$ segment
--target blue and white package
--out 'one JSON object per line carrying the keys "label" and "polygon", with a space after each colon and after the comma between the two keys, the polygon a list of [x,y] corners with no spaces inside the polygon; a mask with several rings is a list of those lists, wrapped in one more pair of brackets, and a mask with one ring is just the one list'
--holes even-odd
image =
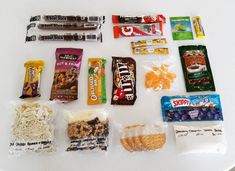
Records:
{"label": "blue and white package", "polygon": [[220,96],[217,94],[209,94],[208,95],[204,95],[182,96],[163,96],[161,99],[161,104],[163,120],[165,122],[171,122],[192,121],[223,121],[222,109],[221,107]]}

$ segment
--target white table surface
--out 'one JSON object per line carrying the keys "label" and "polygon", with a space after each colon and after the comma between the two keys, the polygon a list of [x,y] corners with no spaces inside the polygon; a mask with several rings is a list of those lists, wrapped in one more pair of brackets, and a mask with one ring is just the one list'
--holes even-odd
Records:
{"label": "white table surface", "polygon": [[[234,24],[235,15],[234,10],[235,3],[233,0],[213,1],[198,0],[193,1],[181,0],[175,1],[171,0],[161,1],[153,0],[139,1],[131,0],[125,1],[103,0],[66,0],[62,1],[50,0],[22,0],[18,1],[8,0],[2,0],[0,4],[1,42],[0,74],[1,78],[0,95],[0,170],[5,171],[64,171],[87,170],[118,171],[122,170],[135,171],[151,170],[166,171],[222,171],[227,170],[235,165],[235,119],[234,108],[235,58],[233,51],[235,43]],[[62,110],[71,108],[76,109],[89,108],[86,103],[87,95],[87,57],[105,57],[107,61],[106,70],[107,82],[107,104],[100,106],[107,108],[110,112],[113,124],[117,128],[123,124],[161,121],[160,97],[164,94],[175,94],[182,95],[186,94],[181,66],[178,53],[178,46],[185,44],[206,44],[216,85],[217,91],[221,96],[225,122],[226,136],[228,143],[228,149],[226,155],[213,155],[203,154],[178,156],[171,124],[168,128],[168,136],[166,145],[160,152],[150,153],[127,154],[118,144],[118,130],[114,129],[111,147],[107,155],[99,154],[90,154],[68,153],[64,151],[68,142],[65,131],[66,124]],[[10,102],[18,99],[21,93],[25,70],[22,63],[30,59],[44,59],[46,64],[42,77],[41,99],[46,101],[49,97],[55,62],[55,49],[59,47],[84,48],[84,55],[79,82],[79,100],[70,104],[59,106],[56,121],[56,139],[58,152],[51,155],[28,155],[18,158],[8,158],[8,148],[10,136],[10,128],[14,114],[10,112]],[[154,93],[145,91],[143,84],[144,64],[146,60],[152,60],[159,61],[163,57],[149,56],[133,56],[130,47],[129,42],[137,38],[126,38],[115,40],[113,38],[111,18],[112,14],[134,15],[143,14],[158,14],[163,13],[167,18],[167,23],[164,27],[165,35],[169,42],[170,54],[178,76],[176,82],[174,92],[164,93],[165,92]],[[24,44],[26,25],[30,16],[38,14],[55,14],[106,15],[106,23],[102,29],[104,40],[103,44],[97,43],[62,42],[48,43]],[[110,70],[111,56],[132,56],[137,60],[137,93],[138,99],[133,107],[110,106],[112,79]],[[183,41],[179,42],[172,41],[169,22],[169,16],[189,16],[197,15],[201,16],[206,35],[206,40]],[[201,123],[197,122],[193,125],[212,124],[208,122]]]}

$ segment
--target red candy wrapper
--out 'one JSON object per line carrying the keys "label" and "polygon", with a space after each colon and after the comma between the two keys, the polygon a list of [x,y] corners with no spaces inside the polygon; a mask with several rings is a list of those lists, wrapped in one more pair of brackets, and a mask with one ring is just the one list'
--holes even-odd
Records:
{"label": "red candy wrapper", "polygon": [[125,37],[145,36],[162,36],[163,34],[162,23],[156,23],[154,24],[147,24],[137,25],[119,26],[114,26],[113,29],[114,34],[114,38]]}
{"label": "red candy wrapper", "polygon": [[166,19],[163,15],[149,16],[124,16],[116,15],[112,15],[112,20],[113,24],[120,24],[118,23],[125,24],[123,23],[128,24],[139,24],[156,23],[166,23]]}

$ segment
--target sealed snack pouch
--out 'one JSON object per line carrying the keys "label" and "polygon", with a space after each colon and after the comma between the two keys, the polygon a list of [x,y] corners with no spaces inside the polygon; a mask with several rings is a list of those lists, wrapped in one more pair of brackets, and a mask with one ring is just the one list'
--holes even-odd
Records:
{"label": "sealed snack pouch", "polygon": [[111,104],[116,105],[134,105],[136,98],[137,98],[136,93],[136,64],[135,60],[129,57],[112,57],[112,64],[113,80],[112,95]]}
{"label": "sealed snack pouch", "polygon": [[184,96],[163,96],[161,99],[161,104],[163,121],[167,122],[171,122],[192,121],[223,121],[223,116],[221,104],[220,100],[220,96],[217,94],[210,94],[206,95],[202,95]]}
{"label": "sealed snack pouch", "polygon": [[143,125],[137,124],[139,125],[130,125],[123,128],[121,132],[120,142],[123,148],[129,152],[133,152],[150,151],[156,151],[162,149],[166,142],[166,134],[164,130],[163,126],[155,124],[149,125]]}
{"label": "sealed snack pouch", "polygon": [[22,94],[20,97],[20,98],[37,97],[41,96],[40,91],[40,89],[41,73],[44,66],[44,61],[42,60],[29,60],[31,61],[27,61],[24,65],[26,69],[25,77],[24,80],[24,84]]}
{"label": "sealed snack pouch", "polygon": [[12,132],[9,151],[10,155],[17,156],[27,153],[31,152],[38,153],[44,153],[51,152],[55,151],[54,145],[54,127],[52,123],[54,117],[54,113],[52,109],[49,104],[45,103],[38,102],[28,103],[30,102],[25,102],[16,105],[15,110],[15,117],[11,132]]}
{"label": "sealed snack pouch", "polygon": [[103,58],[89,58],[88,61],[88,103],[89,105],[96,104],[101,104],[106,103],[106,95],[105,76],[105,66],[106,60]]}
{"label": "sealed snack pouch", "polygon": [[215,88],[214,81],[209,61],[206,46],[202,46],[202,45],[197,46],[191,45],[193,46],[180,46],[179,49],[180,57],[185,80],[186,88],[187,92],[198,91],[215,91]]}
{"label": "sealed snack pouch", "polygon": [[64,102],[69,102],[77,99],[78,97],[78,79],[80,71],[82,59],[83,50],[81,49],[67,48],[57,48],[56,53],[56,61],[54,78],[52,87],[51,92],[50,100],[58,100]]}
{"label": "sealed snack pouch", "polygon": [[92,109],[88,110],[84,110],[76,112],[69,112],[65,113],[69,116],[69,120],[67,129],[67,133],[70,140],[70,145],[67,149],[67,151],[107,151],[109,143],[109,126],[108,113],[103,109]]}
{"label": "sealed snack pouch", "polygon": [[132,48],[132,53],[136,55],[151,54],[165,55],[169,54],[169,52],[168,48],[164,48],[149,46],[145,46],[147,47],[136,47]]}
{"label": "sealed snack pouch", "polygon": [[205,38],[205,34],[202,24],[200,16],[194,16],[193,19],[193,23],[197,38]]}
{"label": "sealed snack pouch", "polygon": [[167,42],[166,38],[156,38],[158,39],[153,39],[143,40],[135,41],[131,42],[131,47],[133,48],[140,47],[151,46],[160,45],[167,44]]}

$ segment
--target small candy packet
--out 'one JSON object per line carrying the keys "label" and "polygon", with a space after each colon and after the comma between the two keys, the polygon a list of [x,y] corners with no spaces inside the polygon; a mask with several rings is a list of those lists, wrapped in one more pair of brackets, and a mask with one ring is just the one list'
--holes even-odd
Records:
{"label": "small candy packet", "polygon": [[186,17],[170,17],[171,30],[172,34],[173,40],[193,40],[194,38],[193,39],[193,34],[191,24],[190,17],[188,16],[184,16]]}
{"label": "small candy packet", "polygon": [[148,54],[152,54],[165,55],[169,54],[169,52],[168,48],[164,48],[149,46],[145,46],[147,47],[138,47],[132,48],[132,53],[136,55]]}
{"label": "small candy packet", "polygon": [[131,47],[133,48],[137,47],[150,46],[158,45],[167,44],[167,42],[166,38],[159,38],[157,39],[144,40],[140,40],[135,42],[131,42]]}
{"label": "small candy packet", "polygon": [[112,15],[112,20],[113,24],[139,24],[156,23],[166,23],[166,18],[162,15],[158,15],[150,16],[152,15],[146,16],[126,16],[116,15]]}
{"label": "small candy packet", "polygon": [[161,104],[163,121],[166,122],[172,122],[193,121],[223,121],[223,117],[220,99],[220,96],[217,94],[209,94],[208,95],[204,95],[182,96],[163,96],[161,99]]}
{"label": "small candy packet", "polygon": [[129,25],[113,26],[114,39],[115,38],[124,37],[128,37],[145,36],[162,36],[163,34],[162,23],[156,23],[154,24],[149,24],[133,25]]}
{"label": "small candy packet", "polygon": [[134,105],[135,102],[137,97],[136,94],[136,63],[134,59],[129,57],[112,57],[112,64],[113,80],[112,95],[111,104],[114,105]]}
{"label": "small candy packet", "polygon": [[24,84],[22,94],[20,97],[21,98],[38,97],[40,97],[41,96],[40,91],[40,87],[41,75],[44,65],[44,61],[42,60],[30,60],[25,63],[24,66],[26,69],[25,77],[24,80]]}
{"label": "small candy packet", "polygon": [[174,129],[176,140],[176,144],[180,154],[201,153],[220,153],[224,154],[226,151],[226,141],[225,137],[224,128],[222,124],[219,124],[210,126],[202,127],[184,126],[180,125],[174,125]]}
{"label": "small candy packet", "polygon": [[106,60],[103,58],[89,58],[88,61],[88,99],[87,103],[90,105],[97,104],[101,104],[106,103],[106,95],[105,76],[105,66]]}
{"label": "small candy packet", "polygon": [[54,127],[52,123],[54,116],[54,112],[49,102],[20,102],[19,104],[15,104],[15,118],[12,127],[12,135],[11,139],[10,144],[9,154],[13,156],[18,156],[22,155],[26,153],[46,153],[55,151],[54,142]]}
{"label": "small candy packet", "polygon": [[83,51],[82,49],[68,48],[57,48],[56,51],[56,60],[55,71],[51,92],[50,100],[58,100],[62,102],[69,102],[77,99],[78,97],[78,79],[80,71],[82,59]]}
{"label": "small candy packet", "polygon": [[131,152],[151,151],[156,151],[160,149],[165,145],[166,141],[166,134],[162,126],[154,124],[150,125],[143,125],[137,124],[139,125],[130,125],[126,127],[123,128],[121,132],[120,142],[122,146],[126,151]]}
{"label": "small candy packet", "polygon": [[76,112],[66,112],[67,116],[69,116],[69,120],[67,130],[68,137],[70,138],[70,145],[67,149],[67,151],[92,151],[96,150],[107,151],[109,144],[109,124],[108,113],[103,109],[92,109],[88,110],[84,110]]}
{"label": "small candy packet", "polygon": [[199,46],[192,45],[190,46],[180,46],[179,49],[180,57],[185,80],[186,88],[187,92],[198,91],[215,91],[215,88],[214,81],[209,61],[206,46],[199,45]]}
{"label": "small candy packet", "polygon": [[193,23],[196,35],[197,38],[205,38],[205,34],[204,29],[203,29],[201,20],[200,16],[194,16],[193,19]]}

